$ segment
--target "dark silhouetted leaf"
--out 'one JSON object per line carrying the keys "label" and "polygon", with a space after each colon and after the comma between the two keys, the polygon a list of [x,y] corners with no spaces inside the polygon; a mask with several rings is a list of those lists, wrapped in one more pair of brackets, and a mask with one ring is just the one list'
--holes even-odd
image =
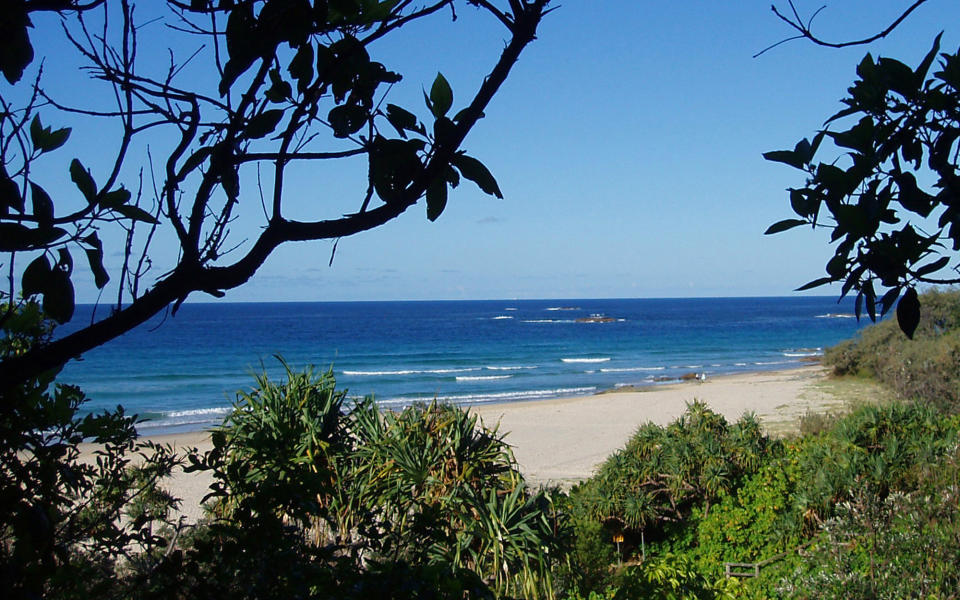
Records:
{"label": "dark silhouetted leaf", "polygon": [[24,298],[38,294],[42,294],[46,288],[52,271],[51,266],[45,254],[38,257],[31,262],[23,272],[21,280],[21,293]]}
{"label": "dark silhouetted leaf", "polygon": [[264,137],[273,132],[283,117],[284,111],[280,109],[272,109],[255,116],[249,122],[244,131],[245,137],[249,139],[256,139]]}
{"label": "dark silhouetted leaf", "polygon": [[807,290],[837,281],[833,278],[829,277],[824,277],[811,281],[796,289],[795,291],[803,291]]}
{"label": "dark silhouetted leaf", "polygon": [[861,289],[861,294],[863,295],[866,305],[868,315],[872,321],[876,321],[876,296],[873,285],[872,280],[867,280]]}
{"label": "dark silhouetted leaf", "polygon": [[113,208],[114,211],[126,217],[136,221],[140,221],[152,224],[157,224],[160,222],[152,215],[138,206],[130,205],[121,205]]}
{"label": "dark silhouetted leaf", "polygon": [[240,187],[239,175],[236,169],[228,169],[220,176],[220,182],[226,195],[231,198],[235,198],[239,197]]}
{"label": "dark silhouetted leaf", "polygon": [[46,288],[43,293],[43,299],[42,306],[45,313],[60,324],[64,324],[72,318],[75,306],[74,289],[71,281],[67,273],[54,269],[48,279]]}
{"label": "dark silhouetted leaf", "polygon": [[804,157],[799,155],[794,151],[782,150],[784,151],[774,151],[763,153],[763,158],[769,161],[783,163],[799,169],[803,169],[805,164]]}
{"label": "dark silhouetted leaf", "polygon": [[916,269],[916,277],[923,277],[946,267],[950,260],[949,257],[944,256],[933,262]]}
{"label": "dark silhouetted leaf", "polygon": [[8,252],[35,249],[49,246],[68,233],[61,228],[55,227],[43,227],[35,229],[31,229],[19,223],[0,223],[0,252]]}
{"label": "dark silhouetted leaf", "polygon": [[458,172],[452,167],[448,165],[445,171],[445,180],[450,184],[451,188],[455,188],[459,185],[460,181],[460,176]]}
{"label": "dark silhouetted leaf", "polygon": [[[453,122],[460,123],[467,115],[470,108],[469,106],[457,112],[453,119]],[[481,112],[476,119],[481,119],[485,117],[485,113]]]}
{"label": "dark silhouetted leaf", "polygon": [[922,81],[917,79],[913,70],[905,64],[897,60],[889,58],[880,58],[877,64],[879,75],[886,86],[893,91],[898,93],[907,98],[913,98],[916,94]]}
{"label": "dark silhouetted leaf", "polygon": [[813,204],[803,192],[803,190],[791,189],[790,191],[790,201],[791,207],[797,215],[804,217],[810,216],[814,213]]}
{"label": "dark silhouetted leaf", "polygon": [[370,156],[370,177],[377,195],[387,203],[397,200],[409,184],[422,170],[423,166],[418,153],[423,149],[424,140],[390,140],[376,135]]}
{"label": "dark silhouetted leaf", "polygon": [[49,196],[42,187],[31,181],[31,194],[33,213],[39,223],[43,224],[45,223],[49,224],[54,218],[54,206],[52,201]]}
{"label": "dark silhouetted leaf", "polygon": [[388,104],[386,115],[387,119],[396,130],[401,137],[407,138],[405,131],[409,131],[422,132],[422,126],[419,126],[417,118],[414,114],[394,104]]}
{"label": "dark silhouetted leaf", "polygon": [[223,75],[218,90],[221,96],[225,96],[237,78],[247,71],[257,58],[257,45],[259,41],[252,3],[243,2],[233,6],[228,17],[225,33],[229,59],[225,65]]}
{"label": "dark silhouetted leaf", "polygon": [[22,213],[24,209],[24,200],[20,193],[19,187],[15,181],[9,177],[4,167],[0,163],[0,215],[4,215],[9,214],[8,209],[12,209],[18,212]]}
{"label": "dark silhouetted leaf", "polygon": [[446,205],[448,196],[446,180],[441,179],[436,179],[429,184],[426,194],[427,212],[427,216],[430,221],[435,221],[443,211]]}
{"label": "dark silhouetted leaf", "polygon": [[481,190],[488,194],[496,197],[502,199],[503,195],[495,179],[488,169],[478,160],[463,154],[456,154],[451,158],[451,163],[460,171],[461,175],[477,184]]}
{"label": "dark silhouetted leaf", "polygon": [[43,127],[38,114],[34,118],[31,122],[30,129],[31,141],[35,149],[41,152],[48,152],[56,149],[63,145],[69,137],[71,130],[70,128],[63,128],[53,131],[48,127]]}
{"label": "dark silhouetted leaf", "polygon": [[214,148],[210,146],[206,146],[199,149],[190,156],[184,163],[178,175],[183,176],[196,168],[206,160],[213,152]]}
{"label": "dark silhouetted leaf", "polygon": [[936,57],[939,51],[943,32],[940,32],[935,39],[931,49],[914,72],[915,77],[918,82],[922,82],[926,79],[929,69]]}
{"label": "dark silhouetted leaf", "polygon": [[328,113],[328,119],[331,126],[333,128],[334,136],[340,138],[345,138],[363,128],[368,116],[367,111],[361,107],[350,104],[347,104],[335,107]]}
{"label": "dark silhouetted leaf", "polygon": [[764,234],[769,235],[779,233],[793,228],[799,226],[808,224],[806,221],[797,219],[787,219],[778,222],[768,227]]}
{"label": "dark silhouetted leaf", "polygon": [[109,281],[109,276],[103,265],[103,253],[102,244],[97,235],[94,233],[84,238],[83,242],[92,247],[84,249],[88,262],[90,268],[95,278],[95,284],[98,289],[102,289]]}
{"label": "dark silhouetted leaf", "polygon": [[452,90],[449,84],[443,75],[438,73],[431,88],[430,95],[430,108],[435,117],[439,118],[446,115],[452,106],[453,98]]}
{"label": "dark silhouetted leaf", "polygon": [[827,262],[826,269],[827,273],[835,280],[839,280],[846,273],[847,265],[847,257],[843,255],[836,255]]}
{"label": "dark silhouetted leaf", "polygon": [[123,187],[116,190],[102,194],[99,201],[100,206],[107,209],[115,209],[128,203],[131,198],[131,193]]}
{"label": "dark silhouetted leaf", "polygon": [[24,2],[7,2],[2,9],[3,17],[0,21],[0,35],[3,41],[0,45],[0,70],[10,84],[15,84],[20,80],[25,69],[33,59],[34,54],[27,30],[31,23],[26,11]]}
{"label": "dark silhouetted leaf", "polygon": [[289,83],[283,80],[277,69],[270,69],[269,74],[272,86],[265,92],[265,97],[270,101],[276,103],[282,102],[292,96],[292,89]]}
{"label": "dark silhouetted leaf", "polygon": [[290,74],[297,82],[297,86],[298,92],[302,94],[312,82],[314,75],[314,52],[311,44],[307,43],[301,46],[289,65],[288,70]]}
{"label": "dark silhouetted leaf", "polygon": [[97,194],[96,185],[89,171],[85,169],[78,159],[74,158],[71,162],[69,169],[72,180],[90,204],[97,202]]}
{"label": "dark silhouetted leaf", "polygon": [[453,137],[456,131],[456,126],[451,120],[446,117],[440,117],[435,120],[433,128],[435,144],[440,145],[447,144],[449,140]]}
{"label": "dark silhouetted leaf", "polygon": [[55,269],[68,274],[68,275],[72,274],[73,268],[73,260],[68,249],[64,247],[57,250],[59,259],[55,267]]}
{"label": "dark silhouetted leaf", "polygon": [[881,310],[881,314],[885,314],[894,305],[900,294],[901,288],[899,286],[889,289],[880,300]]}
{"label": "dark silhouetted leaf", "polygon": [[912,340],[920,319],[920,305],[917,292],[913,287],[907,289],[903,296],[898,303],[896,312],[899,327],[908,338]]}

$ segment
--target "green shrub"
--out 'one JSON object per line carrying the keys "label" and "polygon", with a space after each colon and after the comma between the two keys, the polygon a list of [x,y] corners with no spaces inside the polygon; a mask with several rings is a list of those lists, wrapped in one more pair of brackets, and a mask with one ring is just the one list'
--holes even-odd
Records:
{"label": "green shrub", "polygon": [[908,340],[899,329],[895,320],[887,320],[867,327],[853,340],[846,341],[825,351],[824,363],[832,368],[835,374],[868,374],[890,387],[901,399],[922,401],[950,411],[960,409],[960,290],[941,291],[931,290],[921,296],[922,310],[921,319],[913,340]]}
{"label": "green shrub", "polygon": [[620,451],[613,454],[599,469],[597,475],[578,489],[573,505],[577,511],[623,530],[629,535],[628,548],[634,548],[641,530],[658,530],[668,523],[683,519],[693,506],[702,506],[702,514],[708,514],[713,503],[724,494],[737,487],[743,477],[759,468],[772,445],[763,434],[755,417],[747,415],[731,427],[721,415],[709,410],[703,402],[694,401],[682,416],[664,428],[651,424],[643,425]]}
{"label": "green shrub", "polygon": [[856,599],[933,598],[955,597],[960,585],[960,510],[960,465],[958,452],[953,453],[935,462],[932,469],[913,491],[881,494],[872,486],[862,486],[853,493],[850,499],[838,505],[835,515],[825,523],[816,543],[808,549],[809,556],[789,576],[782,579],[777,591],[784,598],[852,598]]}
{"label": "green shrub", "polygon": [[213,434],[213,451],[193,458],[191,469],[212,471],[215,520],[195,537],[186,560],[195,566],[189,581],[170,582],[189,587],[191,595],[230,597],[420,597],[429,588],[439,598],[503,596],[553,597],[552,570],[556,557],[558,523],[552,493],[528,491],[509,449],[497,432],[482,428],[477,418],[456,407],[437,404],[411,407],[397,413],[380,411],[372,400],[361,401],[348,414],[343,408],[344,392],[336,390],[332,373],[295,372],[286,366],[286,381],[276,383],[263,374],[252,392],[239,394],[233,412]]}
{"label": "green shrub", "polygon": [[[139,589],[138,573],[158,568],[172,532],[170,513],[177,500],[159,488],[161,481],[181,462],[168,447],[138,440],[134,417],[126,415],[122,409],[96,414],[84,414],[85,395],[75,386],[54,384],[55,371],[24,384],[0,390],[0,584],[7,598],[131,596]],[[20,354],[39,339],[48,339],[53,329],[36,304],[26,302],[14,307],[2,306],[0,355]],[[82,459],[80,444],[86,440],[100,444],[92,459]]]}

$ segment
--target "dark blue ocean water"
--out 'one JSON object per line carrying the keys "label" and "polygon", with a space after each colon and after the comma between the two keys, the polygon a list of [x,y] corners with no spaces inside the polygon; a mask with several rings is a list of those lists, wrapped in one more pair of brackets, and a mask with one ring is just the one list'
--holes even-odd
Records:
{"label": "dark blue ocean water", "polygon": [[[585,394],[626,385],[651,385],[692,371],[709,375],[800,366],[802,359],[853,335],[859,327],[851,306],[826,297],[782,298],[542,300],[403,302],[185,304],[175,317],[159,318],[66,366],[60,381],[79,384],[91,399],[91,410],[123,405],[129,411],[152,419],[141,426],[143,433],[204,428],[221,420],[237,390],[250,387],[254,371],[283,372],[273,355],[282,355],[290,365],[334,369],[338,382],[353,398],[373,394],[383,405],[396,406],[437,398],[462,404],[536,399]],[[595,314],[613,318],[614,322],[594,323],[577,321]],[[88,320],[92,306],[80,307],[75,321]]]}

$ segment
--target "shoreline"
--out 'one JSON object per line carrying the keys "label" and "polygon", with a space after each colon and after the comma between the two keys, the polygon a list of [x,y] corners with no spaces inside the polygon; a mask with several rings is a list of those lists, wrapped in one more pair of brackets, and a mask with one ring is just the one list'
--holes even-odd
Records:
{"label": "shoreline", "polygon": [[[583,396],[466,406],[488,428],[496,428],[512,449],[520,470],[531,485],[569,485],[586,478],[612,453],[623,446],[639,426],[648,422],[664,426],[681,415],[689,402],[698,399],[733,423],[747,412],[754,412],[769,435],[780,435],[794,427],[804,413],[835,410],[843,405],[826,386],[818,385],[828,380],[827,369],[819,364],[800,368],[714,376],[702,383],[696,381],[655,385],[641,390],[613,391]],[[192,522],[202,516],[200,502],[212,480],[208,475],[177,472],[168,482],[168,488],[182,500],[181,513]],[[203,452],[211,448],[208,430],[145,436],[141,438],[183,449],[194,446]],[[89,455],[94,450],[95,444],[83,444],[83,453]]]}
{"label": "shoreline", "polygon": [[[409,405],[428,404],[435,400],[456,405],[466,410],[504,405],[507,406],[560,401],[590,396],[629,393],[645,393],[672,388],[676,386],[694,386],[701,383],[700,376],[710,381],[720,381],[733,377],[741,377],[798,370],[821,365],[822,354],[779,365],[775,368],[713,372],[704,370],[685,372],[675,377],[651,379],[634,383],[620,383],[607,387],[590,386],[580,389],[554,390],[554,392],[568,392],[557,395],[527,396],[525,392],[519,392],[516,398],[509,397],[486,400],[458,402],[449,398],[425,395],[417,398],[406,398],[403,404],[392,398],[378,398],[381,410],[398,411]],[[154,423],[142,430],[138,428],[141,437],[149,439],[186,437],[193,440],[194,434],[208,431],[222,422],[222,418],[215,420],[168,424],[148,419],[144,423]],[[186,412],[215,413],[224,417],[229,413],[230,406],[212,408],[191,409]]]}

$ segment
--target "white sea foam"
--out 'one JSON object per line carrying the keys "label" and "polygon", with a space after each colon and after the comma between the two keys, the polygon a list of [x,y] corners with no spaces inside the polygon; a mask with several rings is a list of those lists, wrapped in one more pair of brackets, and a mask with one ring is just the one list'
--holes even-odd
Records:
{"label": "white sea foam", "polygon": [[489,366],[483,367],[488,370],[497,371],[529,370],[537,369],[537,366],[494,366]]}
{"label": "white sea foam", "polygon": [[507,320],[515,318],[513,316],[505,315],[499,315],[492,318],[494,320]]}
{"label": "white sea foam", "polygon": [[758,361],[753,363],[754,365],[763,366],[775,365],[786,364],[790,364],[794,361]]}
{"label": "white sea foam", "polygon": [[580,310],[580,307],[549,307],[544,310],[551,311],[563,311],[576,310]]}
{"label": "white sea foam", "polygon": [[821,346],[816,348],[807,348],[787,349],[782,352],[782,356],[793,357],[802,357],[819,356],[822,354],[822,350]]}
{"label": "white sea foam", "polygon": [[222,420],[233,409],[229,407],[210,407],[204,408],[183,410],[154,413],[154,417],[137,424],[138,430],[163,429],[173,427],[183,427],[216,423]]}
{"label": "white sea foam", "polygon": [[496,375],[494,376],[457,376],[456,379],[457,382],[464,382],[487,381],[507,379],[512,378],[512,375]]}
{"label": "white sea foam", "polygon": [[747,366],[747,363],[743,362],[738,362],[734,363],[734,366]]}
{"label": "white sea foam", "polygon": [[176,411],[172,411],[161,413],[167,418],[172,418],[192,416],[224,415],[231,411],[231,407],[216,407],[214,408],[205,408]]}
{"label": "white sea foam", "polygon": [[609,357],[604,357],[600,358],[561,358],[560,360],[565,363],[599,363],[608,362],[612,359]]}
{"label": "white sea foam", "polygon": [[504,309],[506,311],[515,311],[518,309],[514,307],[509,307]]}
{"label": "white sea foam", "polygon": [[572,319],[531,319],[529,320],[524,320],[521,322],[528,323],[575,323],[576,321]]}
{"label": "white sea foam", "polygon": [[653,371],[660,371],[665,370],[666,367],[662,366],[658,366],[656,367],[641,367],[619,368],[604,368],[600,369],[600,372],[607,373],[640,372]]}
{"label": "white sea foam", "polygon": [[816,315],[815,318],[856,318],[856,315],[851,313],[828,313],[820,315]]}
{"label": "white sea foam", "polygon": [[472,372],[482,370],[478,367],[473,368],[432,369],[412,370],[374,371],[360,371],[346,370],[342,371],[342,375],[355,376],[389,376],[408,375],[431,374],[449,374],[467,372]]}
{"label": "white sea foam", "polygon": [[598,389],[594,386],[589,387],[562,388],[539,390],[529,390],[509,392],[501,392],[485,394],[469,394],[441,396],[436,400],[461,403],[478,403],[511,400],[527,400],[572,395],[577,395],[591,393]]}

